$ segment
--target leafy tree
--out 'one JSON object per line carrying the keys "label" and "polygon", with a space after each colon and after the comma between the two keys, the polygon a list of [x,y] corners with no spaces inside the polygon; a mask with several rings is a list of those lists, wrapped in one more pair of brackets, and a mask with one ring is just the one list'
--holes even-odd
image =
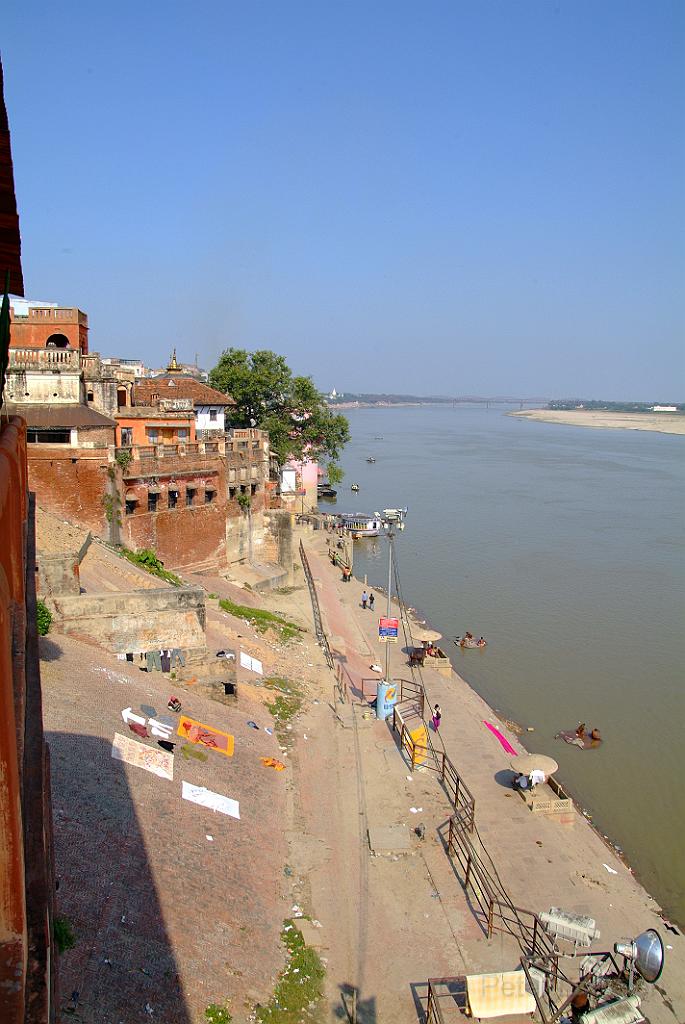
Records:
{"label": "leafy tree", "polygon": [[349,439],[349,423],[343,415],[332,413],[310,377],[293,376],[284,358],[268,350],[260,350],[250,353],[245,350],[230,348],[222,353],[218,363],[208,375],[212,386],[233,398],[237,405],[227,410],[227,422],[234,427],[256,427],[269,431],[270,449],[281,465],[290,458],[297,460],[308,457],[329,463],[329,474],[345,444]]}

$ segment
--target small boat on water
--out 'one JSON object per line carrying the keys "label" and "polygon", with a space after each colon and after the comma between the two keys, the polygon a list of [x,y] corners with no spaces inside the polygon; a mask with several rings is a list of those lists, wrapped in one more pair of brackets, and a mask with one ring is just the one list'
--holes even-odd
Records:
{"label": "small boat on water", "polygon": [[367,537],[375,537],[381,535],[383,528],[382,521],[378,518],[362,514],[341,514],[336,517],[338,526],[344,530],[354,539],[361,539]]}
{"label": "small boat on water", "polygon": [[366,462],[371,464],[376,462],[376,460],[374,457],[370,456],[366,458]]}
{"label": "small boat on water", "polygon": [[351,486],[351,490],[354,492],[359,492],[360,488],[359,484],[355,483],[354,482]]}
{"label": "small boat on water", "polygon": [[334,499],[337,495],[337,491],[327,483],[319,483],[317,486],[317,494],[319,498]]}
{"label": "small boat on water", "polygon": [[464,636],[458,636],[454,638],[454,644],[464,649],[474,649],[478,648],[481,649],[487,646],[487,641],[482,637],[477,640],[469,634]]}

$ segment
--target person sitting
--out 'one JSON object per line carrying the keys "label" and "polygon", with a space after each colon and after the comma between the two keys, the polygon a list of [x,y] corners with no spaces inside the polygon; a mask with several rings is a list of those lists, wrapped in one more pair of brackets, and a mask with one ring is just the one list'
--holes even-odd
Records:
{"label": "person sitting", "polygon": [[530,787],[530,781],[528,776],[522,773],[515,777],[512,784],[515,789],[524,790],[528,790]]}
{"label": "person sitting", "polygon": [[584,739],[586,734],[586,726],[584,722],[581,722],[576,729],[575,732],[576,737],[580,739]]}
{"label": "person sitting", "polygon": [[598,728],[594,727],[590,733],[590,739],[595,742],[599,742],[602,739],[600,731]]}
{"label": "person sitting", "polygon": [[546,779],[544,772],[539,769],[533,769],[529,776],[530,788],[533,789],[537,785],[545,783]]}
{"label": "person sitting", "polygon": [[487,644],[486,643],[485,639],[481,636],[477,642],[477,646],[479,647],[483,647]]}
{"label": "person sitting", "polygon": [[467,631],[464,636],[465,641],[466,640],[473,640],[473,635],[472,633]]}

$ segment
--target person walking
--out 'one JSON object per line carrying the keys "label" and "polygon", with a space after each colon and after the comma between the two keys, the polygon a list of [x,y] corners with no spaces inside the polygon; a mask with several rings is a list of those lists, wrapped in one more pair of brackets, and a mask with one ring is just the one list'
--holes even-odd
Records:
{"label": "person walking", "polygon": [[362,593],[361,598],[361,605],[363,609],[367,608],[368,599],[368,595],[365,589]]}
{"label": "person walking", "polygon": [[375,598],[373,593],[371,593],[369,597],[369,601],[368,602],[370,611],[374,609]]}
{"label": "person walking", "polygon": [[439,704],[435,704],[433,711],[432,720],[433,728],[436,733],[438,732],[441,720],[441,710]]}

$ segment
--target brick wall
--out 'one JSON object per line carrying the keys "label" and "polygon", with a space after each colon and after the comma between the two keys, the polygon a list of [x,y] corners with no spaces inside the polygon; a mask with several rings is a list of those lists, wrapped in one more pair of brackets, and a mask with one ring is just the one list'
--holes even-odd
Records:
{"label": "brick wall", "polygon": [[109,537],[109,525],[103,500],[108,491],[109,479],[107,474],[109,453],[106,449],[90,449],[85,452],[79,449],[59,448],[51,446],[34,445],[29,447],[29,487],[36,493],[38,505],[61,518],[79,523],[92,531],[98,537]]}
{"label": "brick wall", "polygon": [[147,512],[144,506],[139,513],[122,518],[121,535],[123,545],[135,549],[152,548],[168,569],[172,569],[212,560],[219,569],[226,566],[226,534],[225,503],[216,498],[213,504],[162,510],[158,512]]}
{"label": "brick wall", "polygon": [[201,589],[186,587],[162,587],[152,590],[100,594],[64,595],[54,596],[47,601],[60,631],[98,645],[114,653],[136,652],[177,647],[196,656],[206,653],[205,618],[205,594]]}
{"label": "brick wall", "polygon": [[27,492],[26,433],[23,421],[17,418],[0,426],[0,705],[0,956],[0,1020],[5,1024],[46,1024],[56,1018],[57,957],[52,942],[54,903],[53,843],[50,798],[49,752],[43,734],[34,580],[35,542],[33,504]]}

